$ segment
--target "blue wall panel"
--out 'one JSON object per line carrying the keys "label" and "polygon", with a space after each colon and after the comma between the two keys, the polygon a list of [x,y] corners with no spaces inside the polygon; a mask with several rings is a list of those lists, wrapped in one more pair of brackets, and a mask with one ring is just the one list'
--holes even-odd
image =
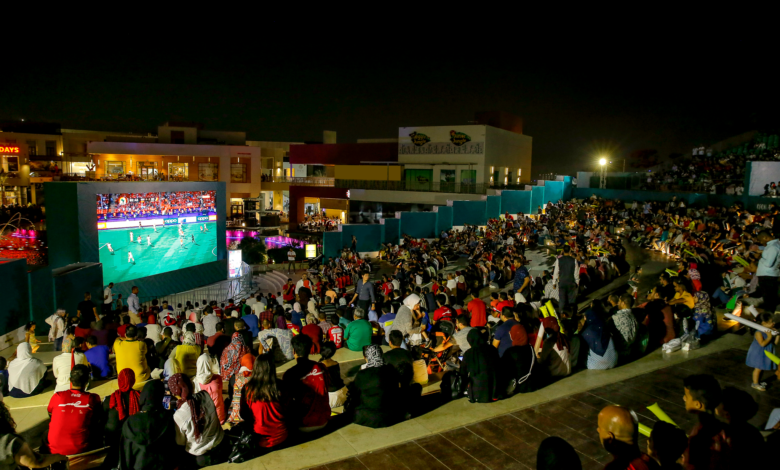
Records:
{"label": "blue wall panel", "polygon": [[531,213],[531,191],[519,190],[504,190],[501,194],[502,203],[501,204],[501,210],[502,214],[508,212],[512,214],[522,213],[527,214]]}
{"label": "blue wall panel", "polygon": [[342,232],[332,231],[334,232],[323,232],[323,261],[327,261],[327,259],[331,257],[335,258],[338,257],[340,252],[343,247],[342,240]]}
{"label": "blue wall panel", "polygon": [[564,181],[546,181],[544,189],[544,203],[552,202],[556,203],[564,197]]}
{"label": "blue wall panel", "polygon": [[379,224],[346,224],[342,226],[342,244],[347,244],[351,246],[352,240],[352,236],[355,236],[357,240],[357,252],[371,252],[380,250],[383,236],[383,226]]}
{"label": "blue wall panel", "polygon": [[389,218],[384,220],[384,224],[383,243],[387,243],[398,244],[400,240],[400,231],[401,219]]}
{"label": "blue wall panel", "polygon": [[406,234],[414,238],[435,238],[439,236],[436,232],[437,222],[437,213],[431,212],[401,212],[401,226],[400,231],[402,235]]}
{"label": "blue wall panel", "polygon": [[436,230],[437,236],[443,231],[447,231],[451,229],[453,225],[453,207],[449,206],[436,206],[437,220],[437,228]]}
{"label": "blue wall panel", "polygon": [[462,226],[466,224],[473,225],[486,225],[487,217],[486,218],[487,205],[486,201],[453,201],[453,226]]}
{"label": "blue wall panel", "polygon": [[2,295],[2,302],[0,302],[0,334],[5,334],[24,326],[30,319],[30,293],[28,276],[26,272],[27,266],[25,258],[17,259],[1,260],[0,265],[0,279]]}
{"label": "blue wall panel", "polygon": [[532,186],[531,203],[531,213],[536,214],[539,207],[545,203],[544,199],[545,187],[543,186]]}
{"label": "blue wall panel", "polygon": [[498,219],[502,213],[501,206],[501,196],[487,196],[487,204],[486,217],[489,219]]}

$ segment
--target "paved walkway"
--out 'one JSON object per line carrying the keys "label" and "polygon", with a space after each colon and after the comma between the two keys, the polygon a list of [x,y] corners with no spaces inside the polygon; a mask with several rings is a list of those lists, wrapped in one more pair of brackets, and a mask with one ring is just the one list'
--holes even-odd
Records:
{"label": "paved walkway", "polygon": [[[349,469],[377,470],[392,469],[427,470],[450,469],[536,469],[536,454],[541,441],[549,436],[559,436],[571,444],[578,452],[584,469],[600,469],[613,458],[601,446],[596,430],[598,412],[610,403],[626,406],[637,412],[640,422],[652,427],[657,419],[647,408],[656,402],[684,430],[692,429],[696,417],[686,413],[682,400],[684,378],[690,374],[705,373],[716,375],[722,386],[734,386],[750,393],[759,404],[759,412],[750,422],[762,430],[772,409],[780,406],[780,387],[775,381],[765,394],[750,389],[749,370],[744,364],[746,352],[742,349],[730,349],[695,359],[636,377],[575,394],[521,410],[385,448],[314,468],[316,470]],[[648,439],[640,435],[640,448],[646,449]]]}

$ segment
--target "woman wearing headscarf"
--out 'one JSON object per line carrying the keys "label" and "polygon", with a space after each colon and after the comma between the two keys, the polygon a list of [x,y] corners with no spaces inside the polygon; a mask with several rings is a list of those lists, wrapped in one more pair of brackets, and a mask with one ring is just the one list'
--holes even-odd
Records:
{"label": "woman wearing headscarf", "polygon": [[157,324],[157,315],[151,314],[148,317],[146,328],[147,335],[147,339],[151,340],[155,345],[162,340],[161,334],[162,330],[161,326]]}
{"label": "woman wearing headscarf", "polygon": [[103,400],[103,409],[106,417],[104,433],[104,444],[110,447],[102,468],[114,468],[119,458],[119,444],[122,427],[127,418],[140,411],[140,395],[138,391],[133,390],[136,380],[135,372],[131,369],[127,368],[120,371],[118,375],[118,389]]}
{"label": "woman wearing headscarf", "polygon": [[403,304],[399,309],[393,324],[386,330],[386,339],[389,345],[389,336],[391,331],[399,330],[405,337],[414,334],[418,334],[422,331],[420,326],[414,327],[415,317],[416,319],[415,313],[420,313],[420,304],[421,300],[419,296],[415,294],[412,294],[404,299]]}
{"label": "woman wearing headscarf", "polygon": [[177,372],[183,373],[190,377],[195,376],[197,369],[197,362],[198,358],[201,354],[201,348],[196,345],[195,334],[191,331],[186,331],[183,336],[183,341],[181,345],[176,346],[170,354],[170,358],[174,360],[174,366]]}
{"label": "woman wearing headscarf", "polygon": [[613,368],[617,365],[618,357],[613,341],[607,328],[603,321],[593,309],[589,309],[585,314],[580,327],[581,336],[584,342],[588,346],[587,361],[587,369],[593,369],[603,370]]}
{"label": "woman wearing headscarf", "polygon": [[8,368],[8,383],[10,391],[10,396],[16,398],[24,398],[36,395],[40,393],[46,388],[47,382],[43,379],[46,373],[46,367],[41,360],[33,357],[30,343],[24,342],[17,346],[16,358],[9,363]]}
{"label": "woman wearing headscarf", "polygon": [[379,428],[391,426],[404,418],[403,398],[400,393],[401,385],[399,375],[393,367],[385,364],[381,347],[377,345],[364,346],[363,353],[366,363],[357,374],[354,381],[348,386],[348,397],[346,407],[349,413],[354,413],[354,423],[373,428]]}
{"label": "woman wearing headscarf", "polygon": [[272,448],[284,442],[288,436],[288,432],[286,424],[285,408],[282,403],[281,382],[277,377],[273,356],[269,354],[263,354],[256,359],[243,390],[240,402],[240,414],[252,428],[257,437],[258,445],[263,448]]}
{"label": "woman wearing headscarf", "polygon": [[123,470],[168,470],[177,466],[178,456],[174,450],[176,442],[176,437],[173,419],[173,413],[164,409],[163,402],[165,395],[165,388],[163,383],[159,381],[150,381],[145,384],[139,399],[140,409],[137,413],[127,418],[121,430],[118,467]]}
{"label": "woman wearing headscarf", "polygon": [[195,392],[191,381],[185,374],[177,373],[170,378],[168,382],[170,392],[177,400],[174,416],[175,438],[177,445],[183,446],[189,461],[179,467],[189,468],[194,467],[198,468],[221,463],[226,460],[229,449],[229,442],[220,426],[213,400],[205,391]]}
{"label": "woman wearing headscarf", "polygon": [[197,372],[193,380],[195,391],[206,391],[212,399],[216,409],[220,424],[224,424],[227,419],[223,395],[223,382],[219,370],[219,365],[206,351],[197,359]]}
{"label": "woman wearing headscarf", "polygon": [[464,354],[459,373],[462,378],[462,382],[467,388],[469,399],[472,403],[489,403],[499,399],[499,357],[497,349],[487,344],[478,329],[471,329],[466,337],[471,348]]}
{"label": "woman wearing headscarf", "polygon": [[241,357],[240,362],[240,367],[235,376],[235,383],[231,390],[232,396],[230,414],[228,420],[233,424],[237,424],[243,421],[241,414],[241,406],[242,390],[244,386],[249,380],[252,373],[255,357],[250,352]]}
{"label": "woman wearing headscarf", "polygon": [[229,390],[233,390],[235,375],[240,367],[240,359],[246,354],[252,352],[245,342],[241,333],[237,331],[232,335],[230,344],[224,350],[220,359],[222,381],[229,383]]}
{"label": "woman wearing headscarf", "polygon": [[550,376],[555,377],[562,377],[571,374],[570,347],[569,342],[565,335],[560,332],[560,326],[557,319],[553,317],[547,317],[542,320],[542,326],[544,329],[544,338],[540,336],[536,338],[537,351],[540,362],[544,365]]}
{"label": "woman wearing headscarf", "polygon": [[501,384],[506,386],[506,395],[512,395],[518,393],[528,393],[537,390],[543,386],[547,375],[541,366],[532,346],[527,344],[522,346],[513,346],[507,349],[500,358],[500,364]]}

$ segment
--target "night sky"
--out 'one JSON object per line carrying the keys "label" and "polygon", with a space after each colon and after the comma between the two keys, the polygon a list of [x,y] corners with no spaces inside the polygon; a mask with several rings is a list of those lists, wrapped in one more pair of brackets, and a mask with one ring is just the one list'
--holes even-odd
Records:
{"label": "night sky", "polygon": [[424,63],[404,66],[393,60],[381,65],[339,67],[325,64],[266,61],[259,57],[255,66],[248,58],[241,63],[158,63],[145,59],[108,63],[66,61],[44,73],[36,68],[19,67],[2,78],[6,84],[0,118],[59,122],[66,128],[156,133],[156,126],[170,120],[202,122],[207,129],[246,131],[248,140],[320,141],[323,130],[337,130],[339,143],[354,142],[359,138],[397,138],[397,127],[421,125],[460,125],[474,119],[474,111],[501,110],[524,117],[524,133],[533,137],[533,176],[545,171],[571,175],[578,170],[593,170],[598,154],[609,154],[619,171],[623,157],[634,150],[655,148],[663,158],[673,152],[688,153],[692,146],[714,142],[748,130],[778,130],[777,97],[771,74],[707,73],[711,68],[683,64],[656,68],[646,64],[613,66],[573,63],[565,70],[551,71],[536,67],[485,67],[478,64]]}

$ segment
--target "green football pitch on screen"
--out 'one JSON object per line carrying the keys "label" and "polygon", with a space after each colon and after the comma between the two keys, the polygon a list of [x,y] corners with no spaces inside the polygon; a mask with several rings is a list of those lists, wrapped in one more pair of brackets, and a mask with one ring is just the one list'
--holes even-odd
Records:
{"label": "green football pitch on screen", "polygon": [[[202,232],[203,223],[191,224],[183,224],[181,228],[185,236],[180,237],[178,225],[157,226],[155,231],[152,227],[104,230],[99,231],[100,261],[103,265],[103,278],[106,285],[111,282],[117,283],[185,268],[217,260],[217,249],[216,222],[209,222],[204,224],[208,232]],[[133,242],[130,241],[130,231],[133,235]],[[113,255],[109,249],[109,243],[113,251]],[[142,237],[139,244],[138,236]]]}

